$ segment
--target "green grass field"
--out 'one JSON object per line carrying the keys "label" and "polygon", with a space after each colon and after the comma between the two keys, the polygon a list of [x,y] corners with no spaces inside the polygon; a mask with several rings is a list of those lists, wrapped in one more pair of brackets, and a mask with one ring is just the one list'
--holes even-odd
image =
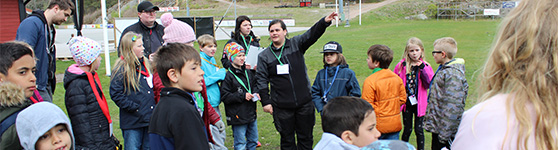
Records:
{"label": "green grass field", "polygon": [[[337,41],[342,45],[344,54],[351,69],[355,71],[358,79],[361,85],[364,80],[372,72],[368,68],[366,62],[366,51],[371,45],[378,44],[383,44],[389,46],[394,52],[394,58],[390,68],[391,70],[401,58],[407,40],[411,37],[419,37],[423,42],[426,50],[425,55],[427,61],[431,63],[434,69],[438,67],[434,62],[431,54],[433,41],[439,38],[448,36],[455,38],[458,43],[459,50],[456,57],[464,58],[466,61],[466,75],[470,86],[466,109],[470,108],[475,103],[476,97],[476,77],[485,61],[489,48],[494,37],[499,20],[460,20],[456,21],[452,20],[434,20],[416,21],[393,19],[395,20],[387,20],[373,12],[363,15],[362,25],[358,25],[358,20],[351,20],[351,27],[329,27],[325,34],[309,49],[305,55],[308,74],[312,83],[318,70],[323,69],[322,56],[320,53],[322,46],[329,41]],[[279,149],[280,145],[280,137],[278,133],[275,129],[271,115],[264,113],[260,107],[258,107],[258,125],[260,138],[259,140],[262,144],[261,149]],[[113,101],[108,99],[116,136],[122,141],[121,131],[119,128],[119,120],[118,109]],[[55,103],[65,110],[64,101],[64,89],[62,83],[58,83],[54,95]],[[321,125],[321,120],[318,114],[316,114],[316,124],[314,130],[314,145],[320,140],[322,132]],[[109,90],[110,77],[105,76],[100,76],[106,98],[110,99]],[[58,68],[57,73],[61,73],[74,61],[58,61],[57,66]],[[232,148],[233,141],[231,128],[227,126],[227,135],[226,146]],[[216,57],[220,57],[223,45],[227,41],[218,41],[218,49]],[[261,45],[269,45],[268,35],[262,35]],[[426,140],[426,149],[430,149],[430,133],[425,132]],[[104,75],[105,69],[104,59],[101,68],[97,71]],[[112,53],[110,59],[115,63],[116,54]],[[416,145],[413,132],[410,143]],[[289,33],[291,37],[302,33]],[[224,116],[224,108],[221,104],[221,109]],[[319,14],[324,17],[327,13]]]}

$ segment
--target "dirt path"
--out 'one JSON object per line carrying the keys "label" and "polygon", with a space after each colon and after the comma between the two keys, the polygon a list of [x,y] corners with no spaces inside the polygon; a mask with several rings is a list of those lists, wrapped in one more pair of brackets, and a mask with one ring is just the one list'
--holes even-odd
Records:
{"label": "dirt path", "polygon": [[[225,3],[229,5],[233,2],[230,2],[226,0],[213,0],[215,1],[222,2],[220,3]],[[247,8],[247,7],[240,5],[239,6],[237,2],[236,7],[239,8]]]}
{"label": "dirt path", "polygon": [[[379,8],[388,4],[398,1],[399,0],[385,0],[385,1],[378,3],[370,3],[362,4],[362,12],[363,14],[375,9]],[[349,7],[349,19],[354,19],[352,18],[358,17],[359,13],[359,7],[358,3],[356,4],[351,4]]]}

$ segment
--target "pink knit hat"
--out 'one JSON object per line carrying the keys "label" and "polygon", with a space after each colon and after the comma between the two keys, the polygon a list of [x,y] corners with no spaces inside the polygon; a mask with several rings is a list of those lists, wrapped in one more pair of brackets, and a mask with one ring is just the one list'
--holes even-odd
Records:
{"label": "pink knit hat", "polygon": [[196,40],[196,36],[192,27],[186,23],[176,19],[174,19],[172,14],[170,13],[165,13],[160,17],[162,23],[165,27],[164,32],[163,39],[165,43],[185,43],[189,42],[194,41]]}
{"label": "pink knit hat", "polygon": [[101,52],[102,50],[101,45],[97,42],[91,39],[80,36],[75,36],[77,37],[74,37],[68,42],[69,48],[75,62],[80,66],[84,66],[89,65],[94,62]]}

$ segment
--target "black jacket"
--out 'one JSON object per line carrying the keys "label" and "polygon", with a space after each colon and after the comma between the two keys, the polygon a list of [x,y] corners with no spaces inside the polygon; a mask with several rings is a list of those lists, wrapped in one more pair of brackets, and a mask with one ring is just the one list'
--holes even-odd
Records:
{"label": "black jacket", "polygon": [[[65,96],[65,103],[68,114],[70,118],[75,139],[76,149],[107,149],[105,150],[115,149],[115,144],[111,137],[109,122],[103,113],[89,82],[87,75],[80,69],[81,73],[77,75],[75,70],[77,65],[71,65],[66,71],[64,77],[64,88],[66,89]],[[95,87],[101,96],[104,96],[103,92],[99,85],[95,84]]]}
{"label": "black jacket", "polygon": [[[145,75],[140,74],[139,81],[139,90],[129,93],[125,91],[124,84],[124,75],[121,69],[112,74],[110,86],[110,95],[112,99],[115,103],[120,109],[119,113],[120,117],[120,129],[132,129],[144,127],[149,127],[149,121],[155,105],[153,90],[148,84]],[[141,70],[146,70],[145,69],[142,64]]]}
{"label": "black jacket", "polygon": [[[225,105],[227,125],[240,125],[249,123],[255,121],[257,116],[256,111],[256,102],[246,100],[245,96],[248,92],[239,82],[234,75],[235,75],[244,83],[246,87],[250,86],[252,92],[257,91],[256,86],[256,81],[254,77],[254,73],[251,71],[245,71],[245,69],[238,69],[231,66],[230,71],[227,71],[225,78],[221,84],[220,93],[221,91],[221,100]],[[251,81],[247,81],[246,77],[246,73],[248,74],[248,79]]]}
{"label": "black jacket", "polygon": [[170,87],[162,88],[160,102],[158,104],[153,113],[149,127],[149,138],[150,149],[155,150],[168,150],[172,149],[183,150],[209,150],[208,139],[207,140],[204,124],[199,112],[196,108],[193,98],[190,94],[180,89]]}
{"label": "black jacket", "polygon": [[[164,35],[164,26],[160,25],[156,22],[154,22],[154,26],[151,28],[146,27],[140,20],[136,23],[131,25],[124,30],[121,35],[120,40],[127,32],[132,31],[136,33],[140,34],[144,37],[142,38],[144,49],[144,54],[148,59],[151,52],[151,42],[152,40],[150,35],[154,32],[158,35],[158,39],[161,43],[162,46],[163,42],[162,36]],[[118,50],[118,56],[120,56],[120,50]],[[121,48],[119,44],[118,49]]]}
{"label": "black jacket", "polygon": [[[296,36],[290,39],[286,39],[285,42],[281,60],[284,64],[289,64],[289,74],[277,75],[277,66],[279,62],[273,53],[280,55],[281,48],[269,47],[259,54],[258,58],[257,73],[256,77],[257,81],[257,88],[260,89],[259,93],[261,97],[262,107],[271,103],[273,107],[286,108],[297,108],[302,106],[312,100],[311,96],[310,85],[304,58],[304,54],[308,48],[312,45],[322,36],[326,29],[331,23],[327,23],[323,17],[307,31],[304,34]],[[270,84],[271,92],[269,92],[268,84]]]}

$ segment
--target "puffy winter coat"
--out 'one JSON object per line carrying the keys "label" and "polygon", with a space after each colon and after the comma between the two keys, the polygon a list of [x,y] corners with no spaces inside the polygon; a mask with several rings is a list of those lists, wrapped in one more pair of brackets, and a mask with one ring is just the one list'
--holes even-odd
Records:
{"label": "puffy winter coat", "polygon": [[[76,149],[115,149],[116,146],[110,134],[110,128],[109,123],[102,110],[98,102],[85,72],[78,67],[78,65],[74,64],[67,69],[64,76],[64,88],[66,89],[65,96],[65,103],[68,114],[70,118],[75,137]],[[100,96],[104,97],[101,85],[94,84],[95,87],[99,93]],[[95,72],[92,73],[94,76]]]}
{"label": "puffy winter coat", "polygon": [[[18,115],[14,113],[18,113],[32,104],[33,103],[29,100],[22,98],[23,96],[19,98],[13,98],[14,95],[4,94],[4,92],[9,93],[19,93],[23,94],[23,91],[17,91],[20,90],[19,86],[12,84],[0,84],[0,90],[2,94],[0,94],[0,122],[4,123],[6,124],[11,124],[0,137],[0,149],[5,150],[19,150],[23,148],[20,143],[16,129],[15,122]],[[11,116],[11,115],[15,115],[13,119],[10,123],[8,123],[7,118]]]}
{"label": "puffy winter coat", "polygon": [[365,79],[363,85],[363,89],[362,98],[368,101],[373,107],[376,115],[377,125],[378,130],[382,133],[391,133],[400,131],[402,128],[400,108],[406,101],[406,94],[405,87],[401,79],[394,73],[388,69],[382,69],[374,73]]}
{"label": "puffy winter coat", "polygon": [[[312,87],[312,99],[318,112],[321,112],[324,106],[327,102],[323,98],[325,90],[329,90],[327,96],[327,100],[331,100],[333,98],[340,96],[352,96],[359,97],[361,96],[361,92],[359,84],[354,72],[350,68],[349,70],[349,65],[339,65],[339,70],[337,71],[337,75],[332,85],[330,85],[336,73],[337,67],[325,67],[317,73],[315,80]],[[327,82],[325,77],[327,72]]]}
{"label": "puffy winter coat", "polygon": [[[225,105],[226,115],[228,125],[240,125],[249,123],[255,121],[257,117],[256,110],[256,102],[246,100],[245,97],[246,93],[250,93],[239,82],[236,77],[237,77],[243,82],[246,87],[250,86],[252,92],[257,91],[256,86],[256,81],[254,75],[252,71],[248,71],[244,69],[238,69],[231,66],[230,71],[227,71],[226,76],[224,80],[221,85],[221,99]],[[248,75],[248,80],[246,77],[246,72]]]}

